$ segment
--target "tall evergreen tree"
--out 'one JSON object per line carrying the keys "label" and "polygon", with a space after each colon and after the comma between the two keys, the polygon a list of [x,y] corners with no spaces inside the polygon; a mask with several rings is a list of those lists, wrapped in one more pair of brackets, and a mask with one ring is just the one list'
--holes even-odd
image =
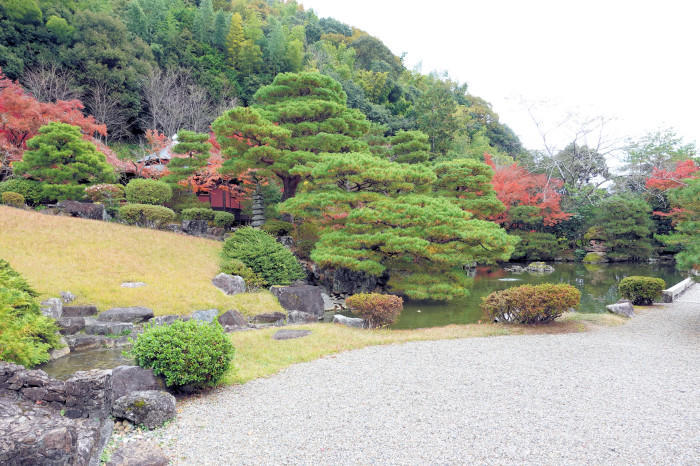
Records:
{"label": "tall evergreen tree", "polygon": [[229,60],[234,66],[237,66],[242,45],[245,39],[243,29],[243,21],[241,15],[235,12],[232,16],[228,33],[226,39],[226,47]]}
{"label": "tall evergreen tree", "polygon": [[219,10],[216,14],[214,24],[213,43],[218,49],[222,51],[226,49],[226,40],[229,28],[229,20],[225,11]]}
{"label": "tall evergreen tree", "polygon": [[406,131],[400,130],[391,140],[391,159],[397,162],[404,163],[419,163],[427,161],[429,156],[430,145],[428,141],[428,136],[424,133],[420,131]]}
{"label": "tall evergreen tree", "polygon": [[618,196],[614,196],[604,199],[597,208],[594,224],[602,230],[602,239],[604,239],[608,257],[613,260],[643,260],[649,258],[653,250],[651,242],[652,227],[653,225],[650,216],[651,210],[648,204],[641,199]]}
{"label": "tall evergreen tree", "polygon": [[433,191],[435,195],[451,199],[457,205],[480,219],[487,219],[503,212],[505,208],[501,201],[499,200],[492,184],[493,170],[487,164],[471,159],[458,159],[453,161],[437,163],[434,167],[437,179],[433,186]]}
{"label": "tall evergreen tree", "polygon": [[191,176],[198,170],[206,166],[212,145],[208,142],[210,134],[204,133],[198,133],[187,130],[180,130],[177,134],[177,143],[173,148],[173,152],[177,154],[183,154],[187,156],[183,158],[177,157],[172,158],[167,166],[170,173],[164,177],[164,181],[176,184],[186,179]]}

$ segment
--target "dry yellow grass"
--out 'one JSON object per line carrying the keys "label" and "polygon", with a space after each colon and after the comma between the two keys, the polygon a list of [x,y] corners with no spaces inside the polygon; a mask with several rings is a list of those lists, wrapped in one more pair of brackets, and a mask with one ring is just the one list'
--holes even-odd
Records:
{"label": "dry yellow grass", "polygon": [[[218,256],[221,246],[220,242],[172,233],[111,223],[48,215],[0,206],[0,258],[4,259],[27,278],[43,297],[57,296],[60,291],[69,290],[78,297],[78,302],[95,304],[102,310],[112,307],[140,305],[152,308],[156,314],[186,314],[198,309],[217,308],[221,310],[236,308],[247,314],[281,310],[277,300],[268,292],[226,296],[209,282],[218,273]],[[146,287],[130,289],[119,286],[126,281],[141,281],[147,283]]]}
{"label": "dry yellow grass", "polygon": [[313,332],[309,335],[300,339],[282,340],[273,340],[272,336],[279,328],[271,328],[253,331],[235,332],[228,335],[236,349],[233,366],[223,379],[222,384],[241,384],[256,378],[270,376],[293,364],[311,361],[328,355],[369,346],[402,343],[412,341],[483,337],[506,335],[546,333],[560,333],[584,331],[591,327],[618,325],[626,320],[620,317],[606,314],[591,314],[567,313],[551,324],[535,326],[487,324],[452,325],[440,327],[410,330],[369,330],[350,328],[336,324],[313,324],[285,327],[291,329],[307,329]]}

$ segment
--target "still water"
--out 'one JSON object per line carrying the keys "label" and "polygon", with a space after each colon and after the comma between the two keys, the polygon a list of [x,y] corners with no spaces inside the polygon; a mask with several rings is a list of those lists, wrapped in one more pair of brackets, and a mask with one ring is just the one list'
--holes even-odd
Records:
{"label": "still water", "polygon": [[66,356],[44,364],[37,368],[46,371],[51,377],[63,380],[69,378],[74,372],[95,369],[110,369],[122,365],[134,365],[133,360],[127,357],[122,354],[126,348],[112,348],[108,349],[101,349],[82,352],[71,353]]}
{"label": "still water", "polygon": [[675,270],[673,265],[663,264],[625,263],[591,265],[579,263],[549,263],[556,268],[553,273],[543,274],[526,272],[520,273],[507,272],[499,267],[477,269],[469,297],[445,303],[441,302],[412,301],[406,302],[399,320],[392,328],[403,329],[442,326],[450,324],[460,324],[473,323],[485,318],[480,309],[481,298],[494,291],[524,284],[563,283],[575,286],[581,291],[581,303],[578,310],[586,312],[606,312],[605,305],[618,301],[617,285],[624,277],[632,275],[652,276],[664,279],[668,288],[681,280],[685,277]]}

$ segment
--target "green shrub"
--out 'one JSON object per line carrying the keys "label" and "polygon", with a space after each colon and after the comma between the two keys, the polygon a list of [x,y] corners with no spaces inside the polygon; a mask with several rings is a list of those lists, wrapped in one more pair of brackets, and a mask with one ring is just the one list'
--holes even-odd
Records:
{"label": "green shrub", "polygon": [[123,185],[115,184],[97,184],[85,188],[85,193],[88,199],[89,199],[93,202],[100,203],[111,206],[125,200],[125,189]]}
{"label": "green shrub", "polygon": [[227,274],[241,276],[245,281],[247,289],[256,289],[265,287],[266,283],[264,279],[263,279],[250,268],[241,261],[237,259],[229,259],[225,260],[222,260],[219,271]]}
{"label": "green shrub", "polygon": [[367,322],[368,327],[372,328],[376,328],[388,326],[395,322],[403,309],[403,299],[398,296],[386,294],[372,293],[362,293],[349,296],[346,300],[347,306]]}
{"label": "green shrub", "polygon": [[606,261],[604,256],[591,252],[592,253],[587,253],[583,258],[583,262],[586,263],[601,263]]}
{"label": "green shrub", "polygon": [[190,208],[182,210],[182,216],[183,220],[201,220],[210,221],[214,220],[215,213],[212,209],[208,208]]}
{"label": "green shrub", "polygon": [[226,228],[226,229],[230,228],[234,225],[236,220],[235,215],[228,212],[222,211],[216,211],[214,217],[214,225],[217,227]]}
{"label": "green shrub", "polygon": [[150,179],[132,179],[127,185],[125,189],[126,198],[129,203],[141,204],[162,205],[172,198],[173,192],[170,185],[161,181]]}
{"label": "green shrub", "polygon": [[9,191],[7,192],[3,192],[0,196],[0,203],[6,205],[14,207],[25,207],[25,198],[21,194],[14,192]]}
{"label": "green shrub", "polygon": [[280,220],[271,219],[265,222],[261,229],[273,236],[284,236],[289,234],[292,230],[294,226],[292,223]]}
{"label": "green shrub", "polygon": [[0,193],[9,192],[13,192],[18,193],[24,196],[26,202],[30,205],[34,205],[39,204],[42,200],[42,188],[39,182],[22,178],[15,178],[0,182]]}
{"label": "green shrub", "polygon": [[135,341],[131,353],[139,366],[153,369],[154,374],[164,376],[168,387],[179,387],[187,385],[197,388],[214,385],[229,368],[234,354],[234,348],[218,323],[208,323],[196,320],[176,321],[170,325],[148,327],[144,333]]}
{"label": "green shrub", "polygon": [[0,360],[9,361],[29,367],[48,361],[50,349],[61,347],[57,333],[58,329],[54,321],[42,314],[40,308],[35,299],[37,294],[21,276],[4,260],[0,260]]}
{"label": "green shrub", "polygon": [[631,301],[636,305],[651,305],[656,297],[660,295],[666,284],[663,279],[643,276],[630,276],[623,279],[619,284],[618,288],[621,296]]}
{"label": "green shrub", "polygon": [[491,318],[500,322],[527,324],[542,323],[552,321],[570,308],[578,306],[581,295],[579,290],[573,286],[565,284],[544,284],[540,285],[525,285],[494,292],[482,299],[482,310]]}
{"label": "green shrub", "polygon": [[264,280],[267,285],[287,285],[294,281],[305,277],[303,270],[293,254],[285,247],[276,241],[274,237],[261,230],[249,227],[236,230],[224,243],[222,258],[224,263],[231,259],[237,259],[241,261]]}
{"label": "green shrub", "polygon": [[295,242],[295,249],[298,256],[304,259],[310,259],[311,252],[318,241],[320,236],[318,227],[314,224],[310,222],[306,222],[296,226],[292,232],[292,236]]}
{"label": "green shrub", "polygon": [[137,225],[150,228],[160,228],[174,221],[176,214],[170,209],[162,206],[143,204],[127,204],[119,208],[119,217],[128,224]]}
{"label": "green shrub", "polygon": [[517,236],[522,240],[516,246],[514,251],[511,256],[511,260],[522,260],[533,261],[537,260],[541,261],[548,260],[552,260],[561,252],[562,248],[555,235],[548,233],[517,231],[510,233]]}

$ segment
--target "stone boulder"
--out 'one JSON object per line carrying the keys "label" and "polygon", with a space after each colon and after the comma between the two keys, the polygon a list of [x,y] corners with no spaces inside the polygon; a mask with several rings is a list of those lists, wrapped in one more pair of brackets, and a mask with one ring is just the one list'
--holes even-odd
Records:
{"label": "stone boulder", "polygon": [[118,399],[124,396],[138,391],[159,390],[165,390],[165,385],[162,378],[154,375],[151,369],[145,369],[138,366],[118,366],[112,370],[112,387],[113,399]]}
{"label": "stone boulder", "polygon": [[49,351],[49,357],[51,361],[61,358],[68,355],[71,351],[67,341],[62,335],[59,342],[62,346],[59,348],[53,349]]}
{"label": "stone boulder", "polygon": [[164,422],[175,418],[175,407],[176,401],[173,395],[163,391],[149,390],[147,391],[137,391],[121,397],[116,400],[112,407],[112,414],[119,419],[126,419],[137,425],[145,425],[147,428],[152,429],[162,426]]}
{"label": "stone boulder", "polygon": [[63,306],[63,310],[62,317],[87,317],[92,316],[97,314],[98,310],[95,305],[81,305],[77,306],[76,305],[72,306]]}
{"label": "stone boulder", "polygon": [[629,318],[634,316],[634,308],[631,302],[627,300],[621,300],[614,304],[608,305],[607,304],[606,308],[609,312]]}
{"label": "stone boulder", "polygon": [[214,321],[217,317],[219,313],[218,309],[209,309],[207,310],[202,310],[194,311],[190,317],[194,320],[198,320],[210,323]]}
{"label": "stone boulder", "polygon": [[311,334],[311,330],[298,330],[285,329],[277,331],[272,338],[275,340],[284,340],[300,338]]}
{"label": "stone boulder", "polygon": [[169,325],[178,320],[189,320],[189,317],[176,315],[165,315],[161,316],[157,316],[149,319],[148,323],[152,325],[158,326],[163,325]]}
{"label": "stone boulder", "polygon": [[285,314],[278,312],[272,312],[270,313],[265,313],[259,314],[253,317],[253,322],[260,323],[280,323],[284,322],[286,318]]}
{"label": "stone boulder", "polygon": [[298,311],[290,311],[288,315],[288,323],[292,324],[305,323],[309,323],[318,322],[319,318],[316,316],[302,311]]}
{"label": "stone boulder", "polygon": [[274,286],[270,288],[271,293],[276,297],[283,308],[288,311],[295,310],[307,313],[318,317],[322,317],[324,312],[324,302],[322,297],[323,287],[308,285],[299,285],[295,286]]}
{"label": "stone boulder", "polygon": [[232,309],[227,311],[219,316],[218,317],[218,321],[223,327],[228,328],[248,328],[249,326],[248,320],[241,314],[237,311]]}
{"label": "stone boulder", "polygon": [[374,291],[383,284],[379,281],[387,278],[383,276],[379,278],[361,271],[355,271],[343,268],[339,268],[331,271],[324,270],[321,275],[323,283],[327,286],[331,293],[345,295],[350,295],[358,293],[366,293]]}
{"label": "stone boulder", "polygon": [[192,235],[199,236],[207,234],[208,224],[207,220],[183,220],[181,228],[183,232]]}
{"label": "stone boulder", "polygon": [[337,314],[333,316],[333,321],[331,322],[344,325],[349,327],[364,328],[365,326],[365,321],[360,318],[351,318],[343,315]]}
{"label": "stone boulder", "polygon": [[85,332],[90,335],[123,335],[132,333],[134,329],[134,324],[130,322],[101,322],[90,319],[85,322]]}
{"label": "stone boulder", "polygon": [[53,319],[57,320],[61,318],[63,313],[63,303],[62,299],[58,298],[49,298],[41,303],[41,311],[44,315]]}
{"label": "stone boulder", "polygon": [[244,293],[246,290],[246,285],[244,279],[240,276],[221,273],[212,279],[212,284],[217,288],[227,295],[234,295],[240,293]]}
{"label": "stone boulder", "polygon": [[64,335],[71,335],[77,333],[85,328],[85,317],[63,317],[57,321],[59,328],[60,333]]}
{"label": "stone boulder", "polygon": [[127,322],[138,323],[146,321],[155,316],[152,310],[144,307],[134,306],[135,307],[113,308],[105,311],[98,315],[97,320],[105,322]]}
{"label": "stone boulder", "polygon": [[66,304],[73,302],[76,298],[76,296],[69,291],[61,291],[59,294],[65,305]]}
{"label": "stone boulder", "polygon": [[171,462],[161,448],[153,442],[138,440],[122,444],[113,454],[106,466],[166,466]]}
{"label": "stone boulder", "polygon": [[522,266],[512,264],[514,265],[510,265],[503,267],[504,271],[515,273],[521,273],[525,272],[526,268]]}
{"label": "stone boulder", "polygon": [[526,268],[527,272],[544,273],[550,273],[555,271],[555,268],[543,262],[531,262]]}
{"label": "stone boulder", "polygon": [[58,202],[57,207],[59,211],[74,217],[97,220],[106,220],[104,204],[95,203],[85,203],[76,201],[66,200]]}

